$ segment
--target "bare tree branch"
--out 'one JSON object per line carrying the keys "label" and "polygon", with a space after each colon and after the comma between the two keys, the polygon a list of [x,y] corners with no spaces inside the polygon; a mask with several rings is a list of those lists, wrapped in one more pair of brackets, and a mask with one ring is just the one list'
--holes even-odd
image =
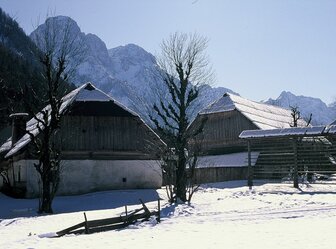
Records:
{"label": "bare tree branch", "polygon": [[[187,164],[189,160],[186,154],[188,147],[188,139],[191,135],[187,130],[190,123],[187,114],[193,111],[192,105],[199,96],[199,87],[208,83],[212,78],[212,71],[207,57],[205,51],[208,41],[207,39],[197,34],[192,34],[174,33],[167,39],[162,41],[161,48],[162,54],[158,59],[158,63],[160,67],[160,74],[166,87],[170,94],[169,99],[164,99],[160,96],[160,104],[154,104],[154,109],[158,117],[156,120],[152,119],[159,132],[163,132],[165,137],[170,137],[169,141],[169,145],[173,147],[177,157],[174,186],[168,186],[167,191],[170,199],[175,202],[178,198],[183,201],[191,200],[194,190],[188,190]],[[186,197],[188,191],[190,197]],[[195,190],[198,188],[191,188]]]}
{"label": "bare tree branch", "polygon": [[[36,122],[35,127],[39,133],[30,131],[28,133],[31,139],[34,148],[33,152],[39,162],[34,164],[36,169],[40,176],[41,188],[39,212],[52,213],[52,202],[57,190],[60,179],[60,157],[61,153],[59,145],[56,141],[58,131],[60,127],[63,114],[61,108],[62,102],[61,98],[64,94],[62,87],[70,77],[71,73],[73,72],[80,61],[80,57],[83,53],[83,48],[77,40],[77,34],[73,34],[71,27],[71,22],[67,22],[64,26],[60,27],[54,18],[48,18],[43,26],[40,27],[39,32],[33,33],[33,39],[37,44],[41,51],[39,54],[39,60],[42,66],[41,74],[46,86],[46,101],[47,106],[37,114],[35,114],[31,105],[27,104],[27,109]],[[73,64],[69,64],[70,58],[77,63]]]}

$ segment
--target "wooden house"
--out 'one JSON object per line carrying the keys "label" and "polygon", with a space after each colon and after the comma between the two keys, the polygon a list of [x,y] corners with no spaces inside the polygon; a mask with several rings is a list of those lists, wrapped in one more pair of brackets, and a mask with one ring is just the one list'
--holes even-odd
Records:
{"label": "wooden house", "polygon": [[[58,138],[62,153],[62,166],[61,179],[57,195],[63,195],[85,193],[95,191],[128,188],[157,188],[162,186],[162,174],[159,155],[160,149],[165,146],[164,142],[160,139],[150,127],[145,124],[138,114],[128,109],[90,83],[86,83],[62,98],[61,112],[64,114]],[[23,132],[17,132],[0,147],[0,169],[8,178],[13,186],[20,186],[24,188],[26,197],[36,197],[39,191],[38,181],[39,177],[33,165],[36,160],[29,151],[31,150],[31,137],[26,130],[38,137],[39,132],[37,128],[38,122],[32,117],[24,126]],[[18,125],[21,121],[18,114],[12,131],[19,131]]]}
{"label": "wooden house", "polygon": [[[198,139],[202,144],[202,154],[212,155],[219,154],[224,154],[245,151],[246,149],[246,143],[239,138],[240,133],[245,130],[287,128],[291,126],[293,119],[291,116],[291,111],[286,109],[246,99],[234,94],[229,93],[225,93],[223,97],[213,103],[199,113],[189,128],[190,130],[195,129],[200,126],[201,123],[204,122],[204,128]],[[299,126],[303,126],[307,123],[300,119],[299,122]]]}
{"label": "wooden house", "polygon": [[[291,126],[293,119],[291,116],[291,111],[286,109],[258,102],[252,101],[231,93],[225,93],[222,97],[210,105],[200,112],[190,126],[188,130],[193,131],[197,130],[200,126],[204,125],[202,132],[198,135],[189,140],[190,148],[196,148],[201,156],[198,163],[196,173],[196,182],[212,182],[229,180],[246,179],[247,175],[247,166],[248,158],[246,141],[238,138],[242,131],[247,130],[260,130],[282,128],[287,128]],[[256,165],[259,154],[257,151],[251,164]],[[306,122],[300,119],[297,123],[301,126],[306,125]]]}

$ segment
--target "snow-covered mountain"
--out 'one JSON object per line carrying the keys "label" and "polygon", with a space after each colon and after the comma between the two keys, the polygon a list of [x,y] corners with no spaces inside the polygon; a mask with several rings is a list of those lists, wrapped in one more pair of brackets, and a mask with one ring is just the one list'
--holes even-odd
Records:
{"label": "snow-covered mountain", "polygon": [[[328,107],[336,113],[336,101],[332,103],[328,106]],[[336,117],[335,116],[335,118],[336,118]]]}
{"label": "snow-covered mountain", "polygon": [[[134,44],[130,44],[110,49],[108,49],[103,41],[97,36],[93,34],[86,34],[82,32],[76,22],[70,18],[65,16],[59,16],[47,19],[46,23],[51,22],[56,30],[61,30],[65,27],[70,27],[70,32],[72,37],[76,37],[76,43],[83,48],[85,52],[82,59],[75,72],[72,83],[79,85],[89,81],[129,108],[140,114],[149,123],[149,115],[152,109],[153,103],[158,102],[159,96],[164,97],[169,95],[161,79],[156,74],[158,67],[155,57],[144,49]],[[312,112],[312,124],[316,125],[321,124],[328,124],[336,119],[336,102],[328,106],[319,99],[310,97],[301,96],[297,96],[289,92],[284,91],[277,99],[270,99],[264,102],[271,104],[287,108],[291,106],[298,106],[301,112],[303,117],[308,117]],[[197,101],[192,117],[199,111],[222,96],[226,92],[232,92],[231,90],[223,87],[214,88],[206,85],[202,87],[200,96]],[[36,35],[42,33],[47,24],[41,24],[30,36],[33,40]],[[39,43],[35,38],[35,43]],[[73,64],[77,63],[74,59]]]}
{"label": "snow-covered mountain", "polygon": [[324,102],[318,98],[309,97],[305,96],[297,96],[292,93],[287,91],[283,91],[277,99],[273,99],[271,98],[264,102],[266,103],[286,108],[294,107],[298,107],[300,111],[303,118],[309,118],[310,114],[312,114],[312,124],[315,125],[329,124],[336,119],[336,102],[328,106]]}
{"label": "snow-covered mountain", "polygon": [[[44,30],[48,22],[53,24],[54,28],[61,30],[65,27],[70,27],[71,36],[75,36],[77,45],[83,47],[85,52],[82,59],[82,62],[78,65],[73,78],[73,84],[80,85],[89,81],[129,108],[137,112],[147,121],[149,121],[148,115],[153,105],[159,99],[158,90],[162,90],[163,82],[155,73],[158,69],[155,57],[140,47],[134,44],[130,44],[110,49],[108,49],[103,41],[96,35],[83,33],[75,21],[68,17],[62,16],[58,16],[47,19],[46,23],[41,25],[29,36],[38,44],[40,43],[33,37],[38,37]],[[195,113],[209,104],[218,98],[226,92],[233,92],[229,89],[221,87],[215,88],[208,86],[204,86],[202,90],[195,109]],[[167,95],[167,91],[164,90],[159,93],[161,97]]]}

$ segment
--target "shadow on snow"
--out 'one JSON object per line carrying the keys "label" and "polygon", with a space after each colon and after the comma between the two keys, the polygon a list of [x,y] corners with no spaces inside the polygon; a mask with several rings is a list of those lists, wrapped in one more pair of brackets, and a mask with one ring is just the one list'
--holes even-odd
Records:
{"label": "shadow on snow", "polygon": [[[117,190],[98,192],[74,196],[56,196],[53,202],[53,208],[54,214],[96,210],[111,209],[122,207],[126,205],[138,205],[141,198],[145,203],[155,201],[159,198],[158,192],[154,189],[135,189],[133,190]],[[40,215],[37,213],[38,205],[38,199],[15,199],[4,195],[0,192],[0,220],[4,219],[20,217],[31,217]]]}

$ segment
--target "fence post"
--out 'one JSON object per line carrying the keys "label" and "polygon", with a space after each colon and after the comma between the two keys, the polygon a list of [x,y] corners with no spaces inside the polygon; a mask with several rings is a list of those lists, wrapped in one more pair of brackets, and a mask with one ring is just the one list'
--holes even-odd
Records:
{"label": "fence post", "polygon": [[251,144],[250,140],[247,140],[248,150],[248,183],[249,189],[252,189],[253,183],[253,171],[251,163]]}
{"label": "fence post", "polygon": [[298,181],[298,156],[297,145],[297,141],[295,137],[293,140],[293,151],[294,161],[293,178],[293,185],[295,188],[299,188]]}
{"label": "fence post", "polygon": [[158,200],[158,213],[157,222],[160,223],[161,216],[160,205],[160,197]]}
{"label": "fence post", "polygon": [[86,213],[84,211],[85,225],[85,233],[88,234],[89,234],[89,229],[87,219]]}

